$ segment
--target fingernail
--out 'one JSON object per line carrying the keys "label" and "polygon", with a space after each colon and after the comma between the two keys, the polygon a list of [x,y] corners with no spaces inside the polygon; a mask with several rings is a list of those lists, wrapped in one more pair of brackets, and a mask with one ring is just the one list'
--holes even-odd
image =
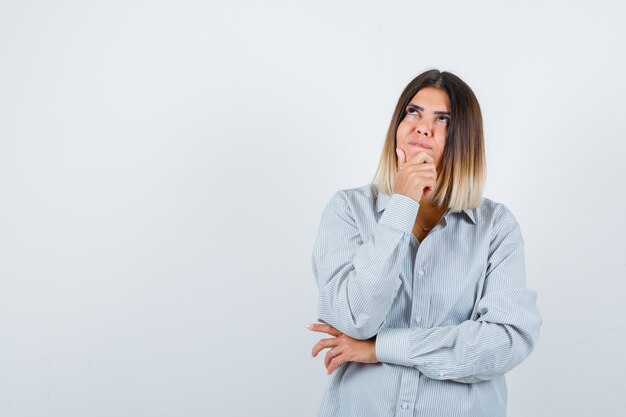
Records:
{"label": "fingernail", "polygon": [[308,324],[305,326],[309,329],[312,329],[313,328],[313,324]]}

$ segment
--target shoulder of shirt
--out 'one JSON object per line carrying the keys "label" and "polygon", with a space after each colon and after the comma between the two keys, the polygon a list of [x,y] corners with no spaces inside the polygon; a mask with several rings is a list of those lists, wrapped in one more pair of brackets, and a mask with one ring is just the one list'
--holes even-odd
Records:
{"label": "shoulder of shirt", "polygon": [[348,198],[355,196],[363,198],[375,198],[378,192],[376,186],[372,184],[368,184],[357,187],[341,189],[337,192],[344,194]]}
{"label": "shoulder of shirt", "polygon": [[335,201],[343,204],[356,205],[360,206],[365,205],[371,206],[372,202],[376,200],[378,192],[375,185],[371,184],[367,184],[358,187],[348,188],[338,190],[333,197],[334,202]]}
{"label": "shoulder of shirt", "polygon": [[[477,223],[491,223],[495,225],[499,224],[503,226],[509,222],[518,223],[513,213],[504,203],[496,201],[487,197],[482,197],[479,207],[462,210]],[[349,188],[339,189],[332,198],[335,202],[345,206],[346,205],[353,207],[373,207],[378,197],[378,192],[377,187],[373,184],[366,184],[361,186]]]}
{"label": "shoulder of shirt", "polygon": [[480,207],[476,209],[480,218],[492,224],[492,228],[494,232],[498,232],[503,228],[507,229],[512,228],[519,227],[519,224],[512,210],[504,203],[495,201],[486,197],[481,198],[481,203]]}

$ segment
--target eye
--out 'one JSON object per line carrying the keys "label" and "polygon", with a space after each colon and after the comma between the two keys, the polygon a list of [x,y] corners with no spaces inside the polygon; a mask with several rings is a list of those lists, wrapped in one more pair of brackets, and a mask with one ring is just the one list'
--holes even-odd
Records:
{"label": "eye", "polygon": [[415,107],[409,106],[406,109],[406,114],[411,115],[417,115],[419,114],[418,110]]}
{"label": "eye", "polygon": [[450,118],[447,116],[442,116],[438,118],[440,119],[439,120],[445,123],[445,124],[449,124],[450,122]]}

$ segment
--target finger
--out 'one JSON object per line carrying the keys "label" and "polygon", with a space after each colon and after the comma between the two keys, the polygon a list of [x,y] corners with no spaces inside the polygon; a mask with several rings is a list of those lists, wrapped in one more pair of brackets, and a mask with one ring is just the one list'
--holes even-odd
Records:
{"label": "finger", "polygon": [[337,357],[332,359],[328,367],[327,368],[327,372],[329,375],[338,367],[347,361],[343,355]]}
{"label": "finger", "polygon": [[426,162],[433,163],[435,162],[432,156],[430,155],[425,151],[421,151],[411,157],[406,163],[417,164]]}
{"label": "finger", "polygon": [[322,339],[315,344],[311,352],[313,357],[316,357],[322,349],[331,348],[335,347],[338,343],[336,338],[329,338],[327,339]]}
{"label": "finger", "polygon": [[[411,165],[407,164],[403,170],[405,170],[409,178],[415,179],[419,178],[423,181],[436,181],[437,177],[437,173],[435,168],[430,168],[434,165],[429,163],[425,163],[423,164],[415,165]],[[424,183],[423,185],[429,185]]]}
{"label": "finger", "polygon": [[327,324],[313,323],[307,326],[310,330],[318,332],[323,332],[331,335],[336,337],[341,335],[344,334],[332,326]]}
{"label": "finger", "polygon": [[335,338],[330,338],[326,339],[322,339],[316,343],[312,349],[312,356],[316,358],[317,355],[322,349],[335,347],[338,343],[337,339]]}
{"label": "finger", "polygon": [[327,370],[331,362],[336,356],[334,355],[333,354],[331,350],[328,350],[326,353],[324,360],[324,365]]}
{"label": "finger", "polygon": [[[418,186],[424,190],[430,189],[432,192],[437,182],[437,174],[435,170],[432,170],[425,167],[415,166],[407,166],[406,168],[407,174],[412,181],[415,181],[415,185]],[[429,164],[421,164],[424,165],[431,165]]]}
{"label": "finger", "polygon": [[405,165],[406,170],[411,171],[419,171],[436,173],[436,166],[434,163],[428,162],[421,162],[421,163],[413,161],[408,161]]}
{"label": "finger", "polygon": [[406,162],[406,156],[403,150],[399,148],[396,148],[396,153],[398,158],[397,165],[398,163],[398,167],[402,167]]}
{"label": "finger", "polygon": [[431,181],[423,190],[423,196],[427,198],[433,191],[436,185],[436,176],[434,179],[433,177]]}
{"label": "finger", "polygon": [[342,347],[338,345],[333,347],[326,352],[326,355],[324,361],[325,366],[327,369],[329,365],[332,360],[336,357],[340,356],[342,353]]}

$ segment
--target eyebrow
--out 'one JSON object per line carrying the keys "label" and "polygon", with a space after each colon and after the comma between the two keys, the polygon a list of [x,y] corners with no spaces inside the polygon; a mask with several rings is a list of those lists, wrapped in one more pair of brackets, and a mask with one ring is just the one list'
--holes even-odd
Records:
{"label": "eyebrow", "polygon": [[[446,115],[450,116],[450,112],[444,111],[435,111],[432,113],[439,115]],[[418,105],[411,103],[407,106],[409,106],[413,107],[420,111],[424,111],[424,108]]]}

